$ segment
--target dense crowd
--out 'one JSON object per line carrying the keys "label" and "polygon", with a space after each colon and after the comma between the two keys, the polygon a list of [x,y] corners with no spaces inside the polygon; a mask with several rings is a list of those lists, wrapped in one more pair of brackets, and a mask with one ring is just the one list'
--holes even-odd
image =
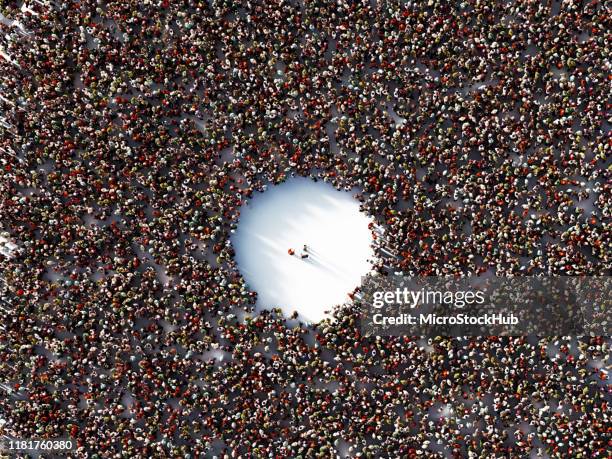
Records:
{"label": "dense crowd", "polygon": [[360,190],[357,197],[385,234],[373,271],[417,275],[607,275],[610,271],[610,16],[610,3],[594,1],[433,1],[259,0],[28,1],[26,5],[10,0],[2,2],[0,108],[0,226],[19,247],[12,256],[0,256],[0,273],[7,283],[13,313],[1,317],[6,330],[0,329],[0,381],[11,386],[0,393],[0,433],[16,438],[74,438],[78,457],[335,457],[498,457],[605,458],[610,453],[610,348],[608,338],[365,338],[360,333],[354,304],[338,305],[333,321],[292,327],[278,311],[254,311],[256,293],[247,288],[234,261],[229,236],[237,224],[241,205],[254,194],[296,175],[327,181],[339,188]]}

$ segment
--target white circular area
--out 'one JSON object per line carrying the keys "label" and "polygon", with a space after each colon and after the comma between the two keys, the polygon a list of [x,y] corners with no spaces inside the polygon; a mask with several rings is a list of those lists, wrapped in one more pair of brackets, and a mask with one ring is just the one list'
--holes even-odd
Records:
{"label": "white circular area", "polygon": [[[359,208],[359,203],[350,192],[338,191],[331,185],[322,181],[315,182],[306,178],[292,178],[286,182],[268,188],[265,192],[256,194],[242,207],[238,226],[231,238],[238,267],[249,288],[258,293],[257,306],[263,308],[280,307],[288,317],[296,310],[306,321],[317,322],[328,316],[325,312],[349,300],[348,296],[361,282],[361,278],[372,269],[369,260],[373,258],[372,235],[368,225],[371,221]],[[289,249],[295,250],[294,256],[288,253]]]}

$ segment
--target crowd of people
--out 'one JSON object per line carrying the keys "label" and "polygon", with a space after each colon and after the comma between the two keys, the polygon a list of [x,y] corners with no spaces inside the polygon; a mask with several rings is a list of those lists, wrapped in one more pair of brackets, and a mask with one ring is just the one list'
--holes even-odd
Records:
{"label": "crowd of people", "polygon": [[383,233],[373,272],[418,275],[527,275],[598,276],[610,273],[610,4],[594,0],[535,1],[263,0],[26,1],[4,0],[1,25],[0,227],[19,247],[11,257],[0,255],[0,272],[7,284],[13,313],[5,315],[0,333],[0,382],[12,390],[0,389],[0,433],[15,438],[74,438],[77,457],[435,457],[504,458],[508,457],[605,458],[610,452],[610,344],[607,337],[374,338],[361,336],[356,304],[336,305],[334,319],[317,324],[289,323],[278,310],[254,310],[257,294],[244,285],[228,238],[238,223],[241,206],[254,194],[294,176],[307,176],[360,192],[356,195]]}

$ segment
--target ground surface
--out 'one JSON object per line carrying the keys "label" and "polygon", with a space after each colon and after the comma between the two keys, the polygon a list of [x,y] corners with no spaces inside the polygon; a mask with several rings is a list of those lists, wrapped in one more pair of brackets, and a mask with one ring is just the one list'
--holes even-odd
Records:
{"label": "ground surface", "polygon": [[[238,227],[232,239],[238,265],[250,288],[258,293],[258,306],[266,308],[279,306],[288,317],[296,310],[303,319],[315,322],[329,316],[325,312],[337,304],[349,300],[347,294],[360,284],[360,278],[371,269],[368,260],[373,257],[371,246],[372,238],[368,225],[371,220],[359,210],[359,203],[350,192],[343,192],[322,181],[316,182],[303,178],[293,178],[287,182],[271,187],[263,193],[259,193],[242,208]],[[307,244],[307,258],[301,258],[303,244]],[[295,256],[288,255],[289,248],[295,249]]]}

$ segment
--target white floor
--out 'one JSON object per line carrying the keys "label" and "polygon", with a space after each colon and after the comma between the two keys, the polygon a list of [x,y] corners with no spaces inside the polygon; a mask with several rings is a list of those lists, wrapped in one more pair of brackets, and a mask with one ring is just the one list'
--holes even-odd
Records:
{"label": "white floor", "polygon": [[[367,228],[371,220],[359,209],[359,202],[352,197],[354,193],[338,191],[331,185],[321,181],[317,182],[304,178],[293,178],[277,186],[270,186],[264,193],[256,193],[242,209],[238,227],[231,239],[234,248],[239,269],[250,288],[258,293],[258,308],[280,307],[288,317],[296,310],[303,321],[317,322],[330,315],[325,313],[335,306],[349,300],[348,294],[361,283],[361,277],[370,271],[371,266],[368,260],[373,258],[371,231]],[[307,245],[308,258],[300,258],[304,243]],[[287,254],[290,247],[296,251],[294,256]]]}

